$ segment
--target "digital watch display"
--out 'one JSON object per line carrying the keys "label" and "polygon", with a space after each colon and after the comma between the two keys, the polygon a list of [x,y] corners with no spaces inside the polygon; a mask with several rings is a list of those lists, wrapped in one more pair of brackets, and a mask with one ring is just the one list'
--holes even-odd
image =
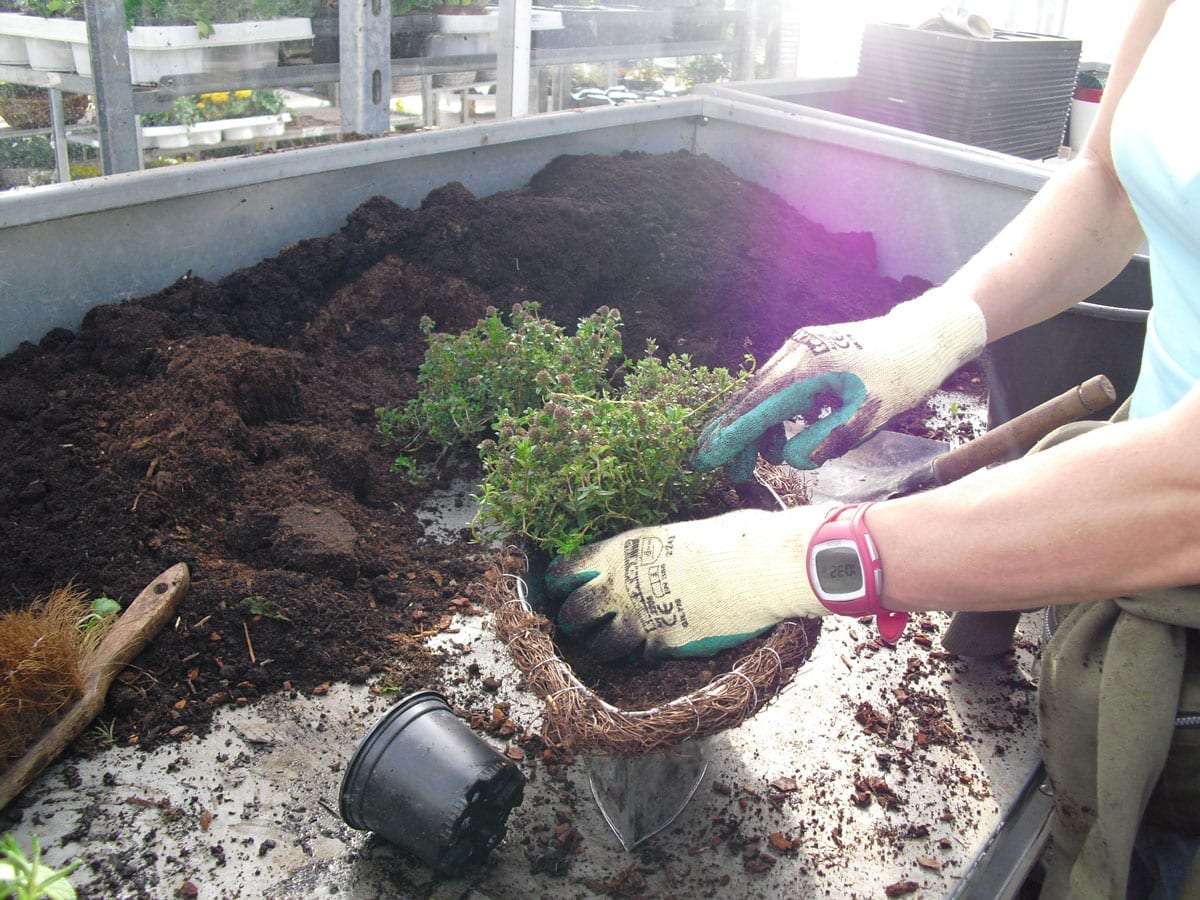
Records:
{"label": "digital watch display", "polygon": [[887,611],[881,607],[882,569],[878,552],[865,524],[865,514],[872,503],[859,504],[832,509],[810,540],[807,558],[807,569],[811,586],[819,601],[833,613],[854,616],[874,615],[881,639],[890,644],[896,643],[906,627],[908,613]]}

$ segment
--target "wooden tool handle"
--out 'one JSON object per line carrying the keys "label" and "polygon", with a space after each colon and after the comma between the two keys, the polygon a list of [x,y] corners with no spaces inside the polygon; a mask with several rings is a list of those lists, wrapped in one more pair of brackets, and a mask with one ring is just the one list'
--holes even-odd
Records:
{"label": "wooden tool handle", "polygon": [[172,616],[190,585],[190,575],[186,564],[178,563],[160,575],[143,590],[124,612],[96,649],[83,662],[83,695],[18,759],[0,773],[0,809],[4,808],[22,790],[80,734],[102,709],[107,691],[116,675],[133,660]]}
{"label": "wooden tool handle", "polygon": [[946,484],[989,465],[1019,457],[1057,427],[1082,418],[1110,406],[1116,400],[1116,391],[1107,376],[1096,375],[1076,387],[1072,388],[955,449],[937,458],[932,465],[936,484]]}
{"label": "wooden tool handle", "polygon": [[104,637],[99,645],[83,662],[83,679],[85,692],[94,690],[104,694],[117,675],[136,657],[171,618],[190,585],[190,575],[186,563],[178,563],[161,574],[143,589]]}

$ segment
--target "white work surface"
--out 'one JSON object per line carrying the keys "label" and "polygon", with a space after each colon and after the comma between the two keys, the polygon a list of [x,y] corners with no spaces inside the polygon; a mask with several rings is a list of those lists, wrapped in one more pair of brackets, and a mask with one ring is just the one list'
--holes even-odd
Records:
{"label": "white work surface", "polygon": [[[395,699],[373,695],[367,688],[335,685],[323,697],[277,696],[220,715],[211,734],[148,752],[119,746],[91,760],[64,757],[13,803],[23,818],[13,830],[23,845],[38,833],[52,865],[81,857],[85,862],[72,878],[84,896],[255,898],[366,897],[683,897],[943,897],[951,895],[1037,763],[1034,675],[1038,618],[1025,615],[1016,654],[987,662],[945,658],[938,639],[947,619],[939,615],[908,631],[895,650],[870,644],[871,628],[854,620],[828,618],[812,658],[778,697],[748,722],[712,739],[711,764],[693,799],[670,827],[629,852],[624,851],[592,800],[582,759],[561,767],[557,777],[540,761],[526,761],[526,799],[509,819],[508,835],[487,867],[460,881],[436,875],[374,836],[349,829],[337,815],[339,786],[347,762],[370,726]],[[507,703],[520,732],[539,732],[541,703],[520,688],[520,676],[481,616],[465,616],[440,637],[461,680],[449,698],[462,711],[488,713],[494,703]],[[562,874],[532,873],[529,858],[545,849],[559,823],[573,825],[579,843]],[[879,733],[865,705],[890,720],[890,738]],[[488,676],[502,682],[495,695],[480,688]],[[884,809],[887,786],[898,802]]]}

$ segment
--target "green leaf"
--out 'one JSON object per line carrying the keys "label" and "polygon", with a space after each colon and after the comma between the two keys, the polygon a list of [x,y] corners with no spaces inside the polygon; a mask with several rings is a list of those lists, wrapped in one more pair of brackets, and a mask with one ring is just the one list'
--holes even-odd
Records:
{"label": "green leaf", "polygon": [[92,614],[101,617],[107,617],[113,615],[121,614],[122,608],[119,602],[109,597],[100,597],[93,600],[90,607]]}
{"label": "green leaf", "polygon": [[238,605],[249,614],[278,620],[291,623],[291,621],[282,611],[276,603],[260,595],[253,595],[243,598]]}

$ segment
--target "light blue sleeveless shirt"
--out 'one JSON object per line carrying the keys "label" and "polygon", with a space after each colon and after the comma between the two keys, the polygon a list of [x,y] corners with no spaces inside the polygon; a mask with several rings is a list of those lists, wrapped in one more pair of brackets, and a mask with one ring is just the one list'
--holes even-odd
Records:
{"label": "light blue sleeveless shirt", "polygon": [[1200,57],[1200,2],[1175,0],[1118,107],[1112,129],[1112,150],[1117,172],[1131,200],[1148,240],[1153,304],[1139,378],[1133,396],[1130,417],[1145,417],[1162,411],[1177,402],[1200,378],[1200,125],[1195,74]]}

